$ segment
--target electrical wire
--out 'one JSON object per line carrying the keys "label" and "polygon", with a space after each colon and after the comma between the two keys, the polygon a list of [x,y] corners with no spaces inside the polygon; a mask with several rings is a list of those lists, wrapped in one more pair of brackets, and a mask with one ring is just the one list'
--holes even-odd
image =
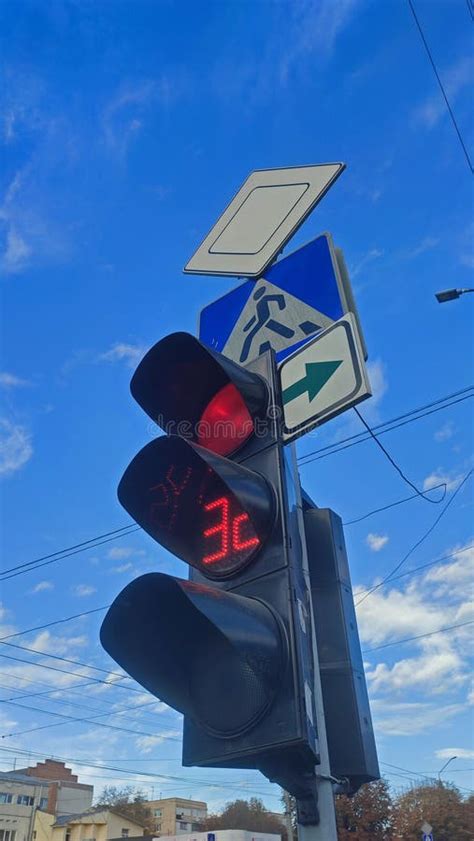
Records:
{"label": "electrical wire", "polygon": [[[45,699],[44,695],[49,693],[40,692],[42,693],[26,693],[0,699],[0,703],[10,701],[15,702],[35,697],[41,697],[48,702],[81,709],[86,709],[90,712],[95,712],[107,715],[115,715],[120,713],[120,709],[115,711],[110,709],[110,703],[107,709],[101,708],[87,704],[72,701],[66,697],[49,697]],[[129,711],[134,711],[139,714],[140,720],[153,726],[157,723],[156,716],[159,713],[155,713],[153,718],[143,718],[140,711],[146,706],[155,706],[159,702],[150,695],[151,700],[145,704],[128,707]],[[10,686],[0,684],[0,688],[10,692],[18,692],[22,693],[22,689]],[[58,693],[57,688],[51,691]]]}
{"label": "electrical wire", "polygon": [[0,642],[9,639],[39,630],[43,630],[58,624],[68,622],[78,618],[106,610],[110,607],[111,604],[86,611],[56,620],[51,621],[42,625],[36,626],[1,637]]}
{"label": "electrical wire", "polygon": [[2,645],[29,652],[43,657],[47,657],[53,659],[94,670],[105,674],[109,676],[116,677],[122,680],[126,678],[130,679],[129,676],[122,673],[118,673],[77,660],[67,658],[30,647],[9,643],[2,640],[0,642]]}
{"label": "electrical wire", "polygon": [[102,534],[81,542],[49,554],[40,557],[32,561],[21,564],[12,568],[0,571],[2,575],[13,571],[17,569],[35,564],[45,560],[50,559],[67,552],[86,546],[91,543],[113,535],[118,535],[132,528],[137,529],[133,522],[128,525]]}
{"label": "electrical wire", "polygon": [[362,650],[362,654],[366,654],[396,645],[400,645],[411,641],[433,636],[434,635],[460,628],[474,624],[474,620],[470,620],[459,624],[448,626],[429,632],[406,638],[400,639],[367,649]]}
{"label": "electrical wire", "polygon": [[[10,753],[15,753],[19,755],[32,756],[43,758],[53,758],[57,760],[75,764],[75,765],[95,768],[99,770],[109,770],[122,773],[130,774],[130,769],[124,769],[115,767],[110,765],[98,764],[93,760],[78,759],[71,757],[57,756],[51,757],[51,754],[31,751],[13,747],[5,747],[1,746],[0,750]],[[243,791],[243,788],[236,788],[233,783],[210,780],[202,780],[157,773],[134,769],[133,772],[136,776],[142,776],[186,783],[187,785],[194,783],[200,786],[205,787],[229,788],[234,790]],[[281,793],[271,796],[281,797]]]}
{"label": "electrical wire", "polygon": [[[9,738],[46,729],[68,723],[88,723],[93,721],[95,726],[131,734],[135,736],[141,736],[156,737],[156,732],[154,733],[126,728],[97,721],[98,718],[105,717],[111,714],[111,711],[98,715],[87,717],[75,717],[54,711],[41,709],[30,705],[24,705],[11,701],[4,701],[0,702],[12,706],[37,713],[41,713],[67,720],[59,723],[34,727],[12,733],[4,734],[0,736],[1,739]],[[182,740],[165,733],[159,733],[160,739],[168,741],[180,742]],[[124,708],[120,712],[125,712],[131,709],[137,709],[136,707]],[[142,706],[150,706],[152,702],[148,702]]]}
{"label": "electrical wire", "polygon": [[[424,773],[403,768],[399,766],[388,763],[380,760],[380,764],[390,768],[393,768],[399,771],[405,772],[407,774],[414,775],[414,778],[421,777],[431,780],[435,779],[436,780],[438,779],[437,772],[433,772],[433,775],[430,776]],[[457,787],[462,790],[467,791],[472,793],[472,790],[467,788]]]}
{"label": "electrical wire", "polygon": [[[380,435],[385,434],[399,428],[474,397],[474,386],[471,386],[446,396],[416,409],[407,412],[399,416],[383,422],[374,426],[372,430]],[[349,436],[305,454],[301,455],[298,459],[298,464],[302,466],[342,451],[370,439],[369,433],[361,432]]]}
{"label": "electrical wire", "polygon": [[407,477],[394,459],[375,434],[365,419],[355,406],[354,410],[361,422],[369,433],[371,437],[406,484],[410,486],[415,491],[417,495],[421,497],[426,501],[432,504],[439,504],[445,499],[447,488],[447,483],[441,483],[441,485],[444,489],[444,492],[440,498],[435,500],[428,497],[425,493],[421,492],[411,480]]}
{"label": "electrical wire", "polygon": [[451,497],[445,505],[432,524],[419,540],[412,546],[401,561],[378,583],[365,592],[361,599],[355,603],[356,607],[363,603],[372,593],[381,587],[390,580],[394,574],[399,570],[413,553],[426,539],[434,530],[456,497],[459,492],[473,473],[472,468],[464,477],[456,489]]}
{"label": "electrical wire", "polygon": [[[363,515],[348,521],[343,522],[343,526],[349,526],[363,521],[374,515],[398,506],[414,499],[420,496],[419,491],[417,493],[372,510]],[[446,487],[446,483],[443,482],[432,487],[426,493],[436,490],[442,487]]]}
{"label": "electrical wire", "polygon": [[[135,526],[125,533],[108,538],[108,539],[97,542],[63,555],[41,563],[36,562],[30,562],[27,564],[22,564],[11,569],[21,569],[15,573],[8,570],[3,573],[3,576],[0,580],[5,581],[25,573],[65,559],[88,550],[93,549],[113,541],[120,537],[126,536],[134,532],[141,530],[141,526]],[[23,569],[27,566],[31,567],[28,569]],[[7,576],[6,572],[11,572]]]}
{"label": "electrical wire", "polygon": [[[49,670],[79,678],[89,678],[96,684],[97,683],[139,693],[143,693],[143,689],[136,688],[131,686],[124,686],[118,681],[108,681],[98,678],[92,678],[88,675],[82,674],[68,670],[56,668],[57,667],[42,663],[37,663],[33,661],[5,654],[0,652],[0,657],[15,662],[25,663],[32,666]],[[124,675],[119,679],[126,680],[132,679],[128,675]]]}
{"label": "electrical wire", "polygon": [[428,57],[442,94],[454,127],[468,164],[471,173],[474,173],[474,168],[469,155],[460,130],[456,120],[438,71],[433,57],[414,7],[413,0],[407,0],[409,6]]}

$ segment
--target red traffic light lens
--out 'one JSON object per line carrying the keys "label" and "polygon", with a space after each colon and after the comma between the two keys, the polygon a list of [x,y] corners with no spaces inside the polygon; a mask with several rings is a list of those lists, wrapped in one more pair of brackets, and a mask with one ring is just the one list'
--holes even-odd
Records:
{"label": "red traffic light lens", "polygon": [[233,383],[228,383],[216,393],[204,410],[197,428],[197,444],[223,456],[229,455],[243,445],[253,432],[253,421],[241,394]]}
{"label": "red traffic light lens", "polygon": [[261,475],[177,437],[162,437],[148,444],[132,461],[120,482],[118,493],[120,502],[135,520],[156,540],[176,555],[195,567],[210,578],[221,578],[236,572],[246,565],[257,552],[271,531],[274,519],[274,505],[273,494],[265,479]]}

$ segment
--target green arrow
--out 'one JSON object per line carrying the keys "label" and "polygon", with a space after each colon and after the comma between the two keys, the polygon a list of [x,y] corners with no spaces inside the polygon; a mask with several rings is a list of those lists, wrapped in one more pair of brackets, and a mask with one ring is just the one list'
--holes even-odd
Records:
{"label": "green arrow", "polygon": [[307,392],[310,403],[321,390],[344,360],[339,361],[329,361],[310,363],[305,364],[306,373],[304,377],[283,390],[282,394],[283,404],[288,403]]}

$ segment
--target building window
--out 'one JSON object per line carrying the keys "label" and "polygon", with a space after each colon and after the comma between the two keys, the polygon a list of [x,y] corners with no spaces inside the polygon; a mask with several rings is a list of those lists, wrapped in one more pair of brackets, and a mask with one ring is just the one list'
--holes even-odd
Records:
{"label": "building window", "polygon": [[48,804],[48,797],[41,797],[40,799],[39,808],[40,810],[44,810],[47,808]]}
{"label": "building window", "polygon": [[0,841],[15,841],[16,834],[16,830],[8,830],[0,829]]}
{"label": "building window", "polygon": [[180,829],[183,830],[187,831],[189,826],[190,825],[186,822],[180,821],[179,824],[178,823]]}
{"label": "building window", "polygon": [[32,806],[34,803],[34,798],[30,796],[26,795],[18,795],[17,798],[17,804],[19,805]]}
{"label": "building window", "polygon": [[127,828],[122,828],[121,831],[121,837],[124,838],[128,838],[129,836],[129,829]]}
{"label": "building window", "polygon": [[156,823],[155,826],[155,831],[161,831],[161,823]]}
{"label": "building window", "polygon": [[12,794],[1,792],[0,793],[0,803],[2,804],[11,803],[12,801]]}
{"label": "building window", "polygon": [[154,814],[155,817],[161,817],[162,815],[162,810],[160,809],[155,809],[153,814]]}
{"label": "building window", "polygon": [[65,837],[65,841],[70,841],[71,837],[71,831],[70,829],[66,829]]}

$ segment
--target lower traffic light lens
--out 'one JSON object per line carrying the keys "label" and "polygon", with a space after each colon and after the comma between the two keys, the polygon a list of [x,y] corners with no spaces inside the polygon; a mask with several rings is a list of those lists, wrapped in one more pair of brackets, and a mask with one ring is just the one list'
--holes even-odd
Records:
{"label": "lower traffic light lens", "polygon": [[157,573],[151,573],[134,580],[117,597],[107,613],[101,629],[101,642],[108,653],[139,683],[170,706],[190,717],[212,735],[222,738],[230,738],[251,729],[272,705],[279,690],[287,661],[287,639],[283,625],[270,608],[260,600],[220,590],[214,587]]}
{"label": "lower traffic light lens", "polygon": [[198,444],[212,451],[224,456],[230,455],[243,445],[253,432],[253,421],[241,394],[234,384],[229,383],[217,392],[205,409],[197,426],[198,431],[197,440]]}

